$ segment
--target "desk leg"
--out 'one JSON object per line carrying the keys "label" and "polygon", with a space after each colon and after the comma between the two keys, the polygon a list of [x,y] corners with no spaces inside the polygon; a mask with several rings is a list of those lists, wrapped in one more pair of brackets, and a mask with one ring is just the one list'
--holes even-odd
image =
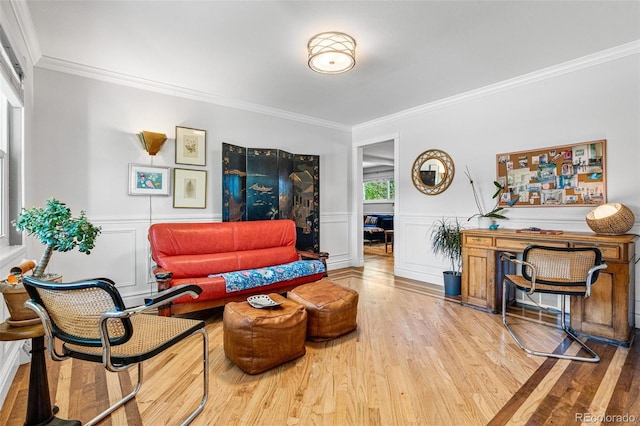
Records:
{"label": "desk leg", "polygon": [[67,420],[59,419],[55,417],[52,409],[46,368],[44,336],[41,336],[32,338],[32,357],[30,369],[29,386],[25,426],[44,425],[54,425],[81,426],[80,422],[76,420]]}

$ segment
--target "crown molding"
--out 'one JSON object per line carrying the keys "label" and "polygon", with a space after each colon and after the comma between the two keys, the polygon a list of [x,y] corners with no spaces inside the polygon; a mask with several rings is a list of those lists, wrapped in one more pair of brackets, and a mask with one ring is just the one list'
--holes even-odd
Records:
{"label": "crown molding", "polygon": [[562,75],[640,53],[640,39],[625,44],[494,84],[442,99],[352,126],[242,101],[231,99],[208,93],[88,66],[42,55],[35,29],[25,0],[10,0],[14,12],[20,28],[21,33],[34,66],[126,86],[248,111],[313,125],[349,132],[379,125],[489,95]]}
{"label": "crown molding", "polygon": [[41,50],[38,39],[28,7],[25,0],[10,0],[10,4],[18,24],[19,30],[22,37],[30,58],[31,64],[35,64],[41,56]]}
{"label": "crown molding", "polygon": [[242,101],[235,100],[212,94],[178,86],[111,71],[50,57],[43,54],[35,65],[39,68],[43,68],[125,86],[151,91],[164,94],[243,110],[328,128],[350,132],[351,126],[329,121],[291,112]]}
{"label": "crown molding", "polygon": [[379,125],[406,118],[463,102],[497,93],[559,76],[640,53],[640,39],[625,44],[543,69],[497,83],[422,105],[352,126],[352,130],[362,129]]}
{"label": "crown molding", "polygon": [[81,76],[107,82],[165,94],[248,111],[337,130],[350,132],[352,126],[326,120],[246,102],[226,98],[212,94],[115,72],[71,62],[42,55],[38,39],[28,6],[24,0],[10,0],[20,31],[28,50],[33,66]]}

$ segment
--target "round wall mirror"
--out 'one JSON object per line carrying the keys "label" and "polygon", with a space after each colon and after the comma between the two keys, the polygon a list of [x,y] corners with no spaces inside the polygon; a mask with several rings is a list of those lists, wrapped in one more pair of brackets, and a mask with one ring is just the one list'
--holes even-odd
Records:
{"label": "round wall mirror", "polygon": [[415,187],[420,191],[428,195],[435,195],[443,192],[449,187],[453,179],[455,170],[453,162],[451,158],[446,152],[439,150],[427,150],[417,157],[412,168],[412,179]]}

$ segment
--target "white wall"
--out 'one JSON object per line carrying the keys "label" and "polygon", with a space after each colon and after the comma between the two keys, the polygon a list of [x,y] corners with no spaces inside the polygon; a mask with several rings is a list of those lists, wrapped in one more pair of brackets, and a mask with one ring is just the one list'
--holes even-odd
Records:
{"label": "white wall", "polygon": [[[496,154],[602,139],[607,139],[607,193],[609,202],[622,202],[631,208],[636,216],[636,224],[630,232],[639,233],[640,205],[640,53],[632,55],[543,78],[534,78],[494,90],[478,91],[478,95],[469,95],[359,126],[354,129],[354,145],[384,137],[390,134],[398,134],[398,155],[396,161],[398,171],[395,226],[395,273],[401,276],[442,285],[442,271],[447,263],[433,256],[428,235],[431,222],[442,217],[458,217],[465,222],[476,210],[470,185],[463,172],[468,165],[486,203],[490,204],[496,169]],[[410,170],[415,158],[428,148],[445,150],[455,162],[456,173],[450,189],[439,195],[429,197],[417,191],[412,184]],[[591,232],[584,219],[590,208],[586,207],[509,208],[508,220],[501,223],[502,227],[517,228],[532,226],[549,229],[559,229]],[[636,281],[636,324],[640,324],[640,280]]]}
{"label": "white wall", "polygon": [[[347,185],[351,135],[347,132],[152,92],[45,69],[35,68],[35,103],[33,137],[27,141],[26,164],[26,206],[41,205],[46,198],[54,196],[69,205],[75,214],[85,209],[91,221],[104,228],[90,256],[77,252],[54,253],[49,270],[64,274],[66,280],[79,279],[90,276],[107,276],[113,278],[129,303],[148,295],[155,285],[149,273],[151,265],[148,253],[147,230],[150,222],[173,221],[221,221],[221,145],[225,142],[247,147],[282,149],[294,153],[320,155],[321,250],[330,252],[329,268],[348,266],[348,189]],[[207,170],[207,205],[205,209],[174,209],[172,197],[129,196],[127,192],[129,163],[150,164]],[[175,125],[207,130],[206,167],[201,167],[175,164]],[[156,157],[149,157],[138,144],[135,134],[142,130],[165,133],[169,138]],[[40,255],[43,246],[29,237],[28,251],[34,258]]]}
{"label": "white wall", "polygon": [[394,203],[378,202],[373,202],[371,203],[363,203],[363,215],[372,214],[394,214]]}

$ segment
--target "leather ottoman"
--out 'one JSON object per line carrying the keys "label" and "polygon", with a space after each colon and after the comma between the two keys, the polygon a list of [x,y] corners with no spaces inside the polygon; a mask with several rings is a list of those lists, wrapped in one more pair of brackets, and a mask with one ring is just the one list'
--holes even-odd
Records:
{"label": "leather ottoman", "polygon": [[358,292],[338,285],[325,278],[315,282],[298,286],[287,294],[288,299],[303,305],[307,311],[308,316],[307,327],[307,340],[320,341],[331,339],[347,333],[357,328],[356,318],[357,314]]}
{"label": "leather ottoman", "polygon": [[301,356],[305,354],[305,338],[307,326],[307,314],[303,306],[274,293],[268,296],[275,301],[284,303],[277,307],[260,309],[251,307],[248,302],[231,302],[226,304],[223,313],[223,342],[225,355],[243,371],[249,374],[257,374]]}

